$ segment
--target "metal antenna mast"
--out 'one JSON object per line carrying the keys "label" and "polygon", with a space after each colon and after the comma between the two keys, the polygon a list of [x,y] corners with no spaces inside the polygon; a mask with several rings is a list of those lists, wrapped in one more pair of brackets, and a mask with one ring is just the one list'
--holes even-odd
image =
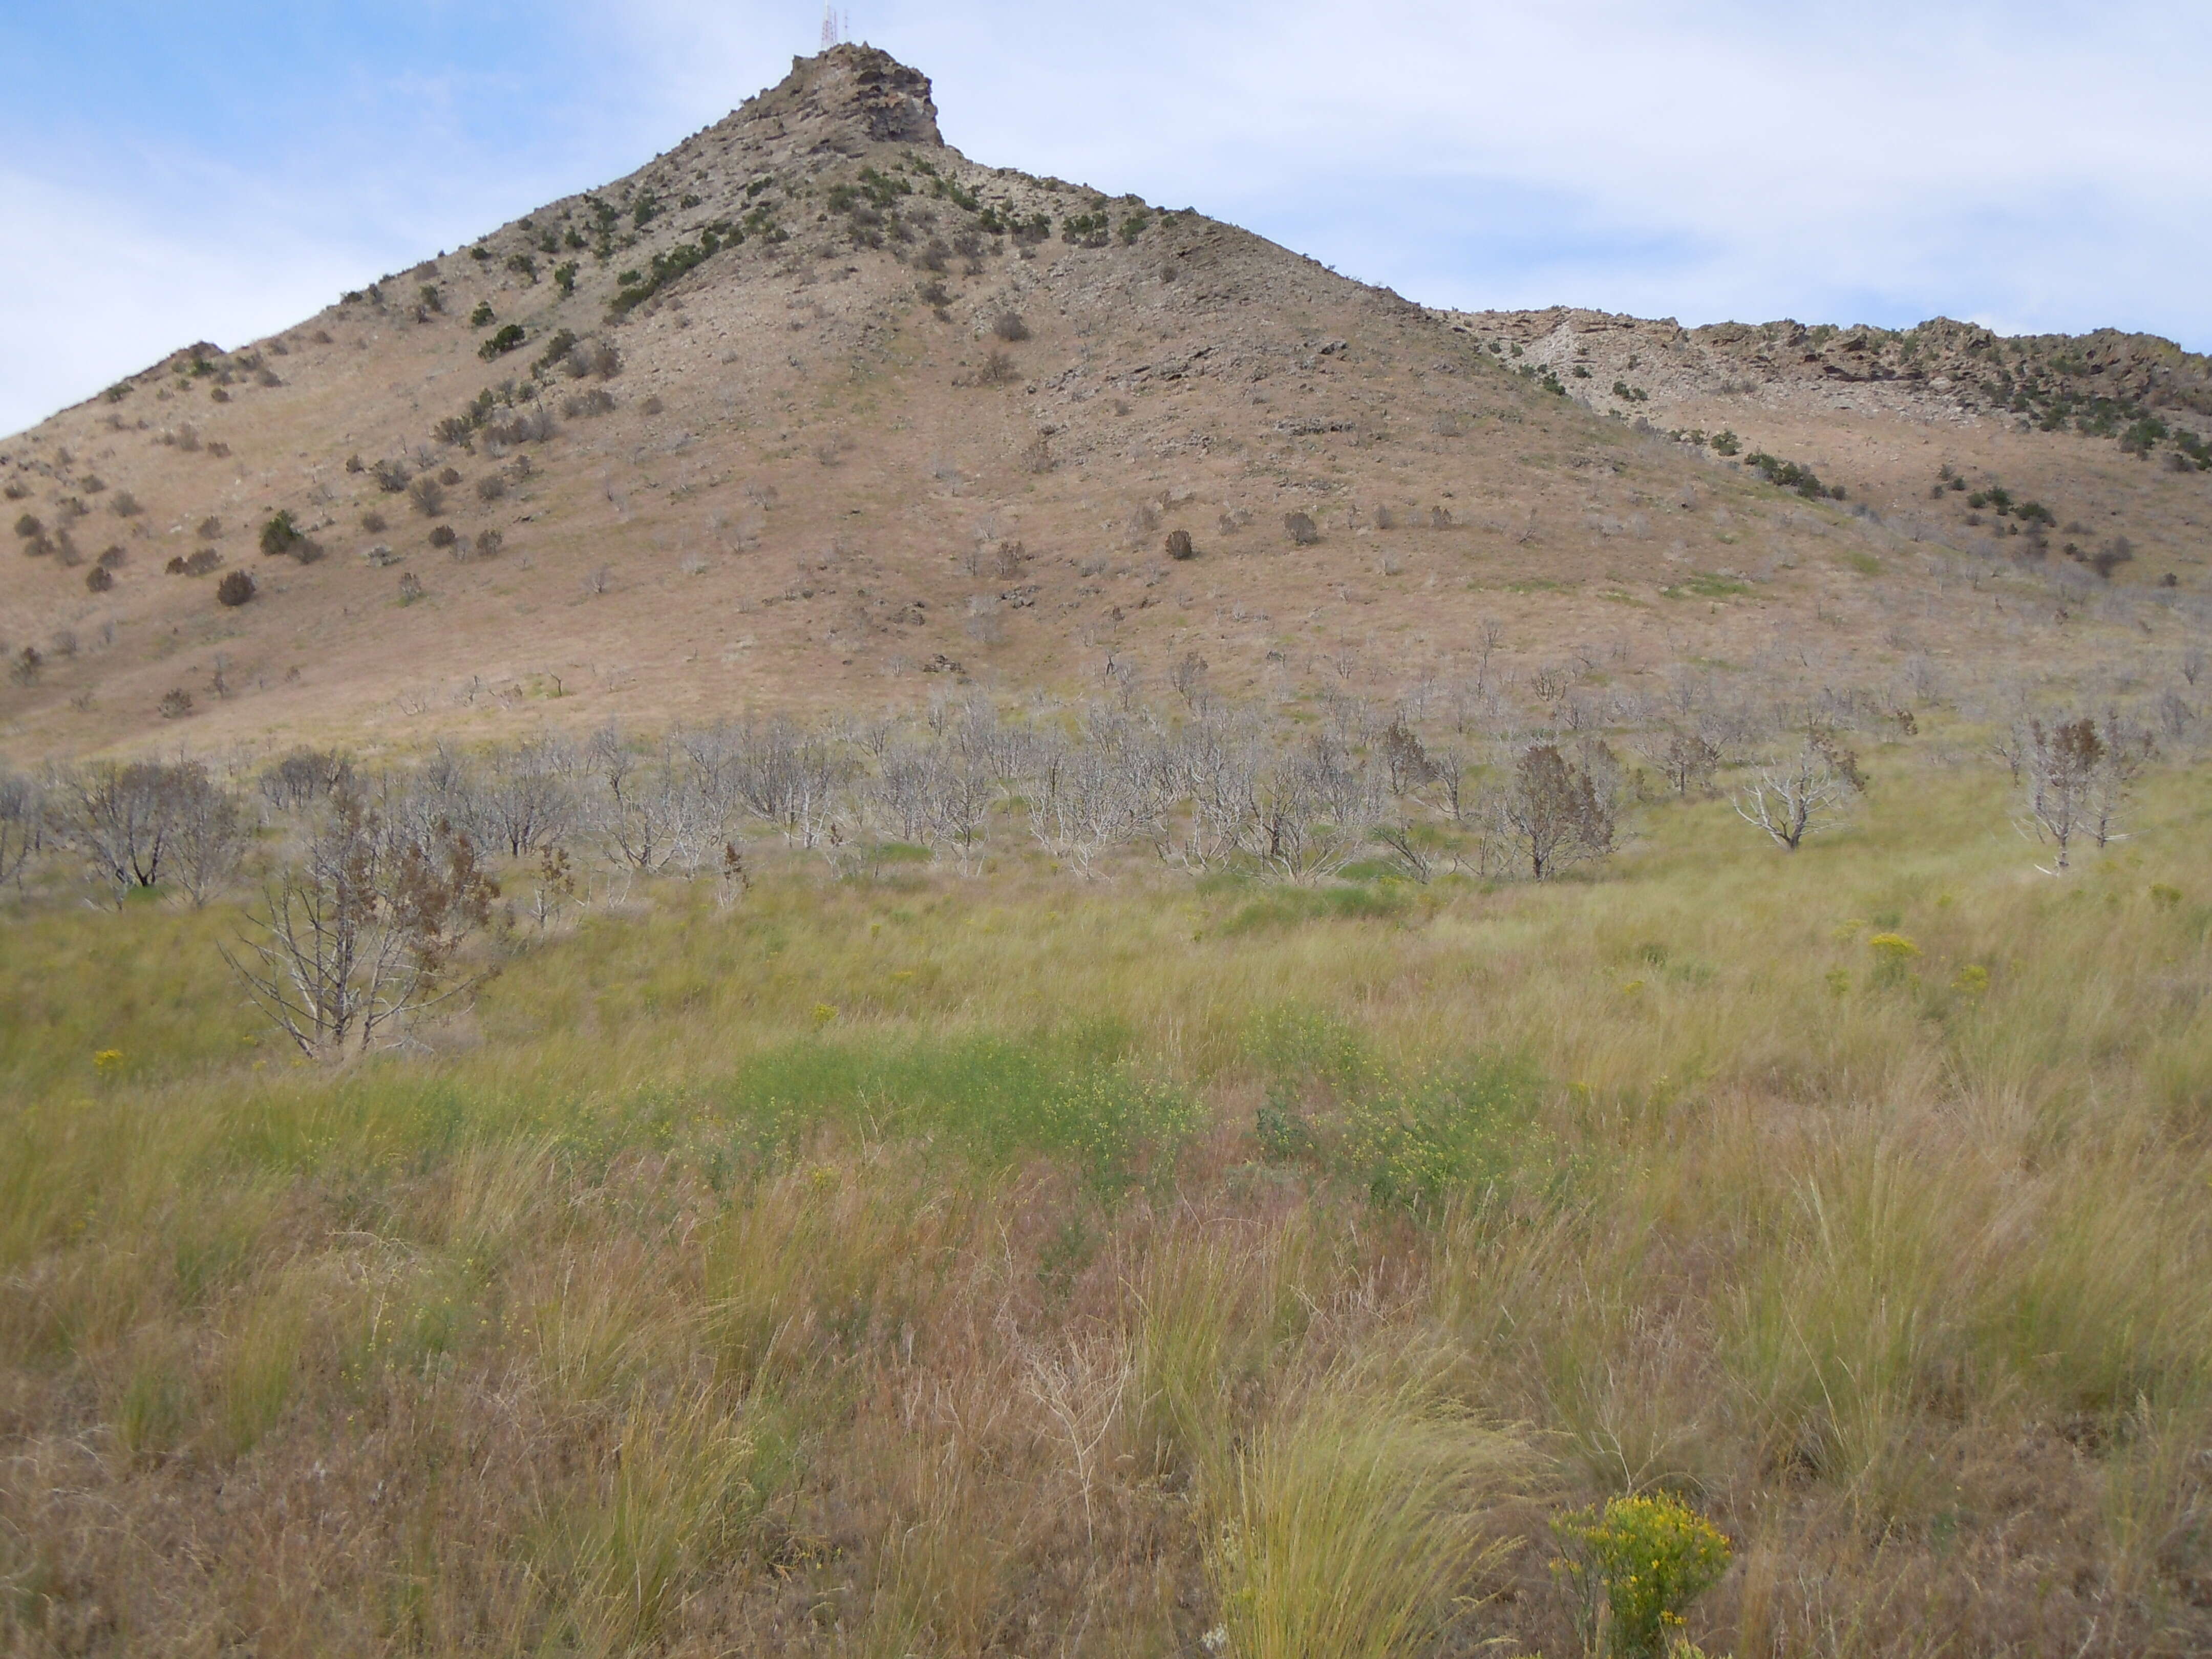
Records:
{"label": "metal antenna mast", "polygon": [[840,43],[841,34],[838,15],[834,6],[826,3],[821,27],[821,47],[824,52]]}

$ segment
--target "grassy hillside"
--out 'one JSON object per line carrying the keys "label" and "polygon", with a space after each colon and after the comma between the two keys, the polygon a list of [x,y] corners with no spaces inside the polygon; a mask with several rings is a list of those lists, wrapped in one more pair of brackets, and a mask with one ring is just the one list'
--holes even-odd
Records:
{"label": "grassy hillside", "polygon": [[1733,1559],[1686,1628],[1711,1653],[2178,1653],[2212,1643],[2212,1243],[2206,793],[2199,769],[2153,773],[2130,840],[2043,877],[2002,781],[1899,745],[1883,752],[1859,823],[1785,855],[1716,801],[1645,806],[1626,852],[1565,882],[1265,885],[1131,865],[1087,883],[1015,852],[964,878],[945,864],[880,863],[840,880],[818,860],[768,860],[734,903],[712,881],[635,884],[515,937],[473,1009],[339,1067],[305,1064],[246,1008],[214,952],[238,912],[146,899],[101,914],[58,894],[18,903],[0,973],[0,1628],[11,1651],[1081,1653],[1574,1653],[1595,1636],[1558,1521],[1613,1494],[1673,1494],[1727,1534]]}

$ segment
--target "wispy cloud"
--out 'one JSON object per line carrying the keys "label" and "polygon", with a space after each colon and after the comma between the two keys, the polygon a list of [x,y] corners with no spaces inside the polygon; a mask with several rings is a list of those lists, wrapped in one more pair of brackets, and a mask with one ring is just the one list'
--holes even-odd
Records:
{"label": "wispy cloud", "polygon": [[[1469,306],[1575,303],[1680,317],[1907,321],[1942,312],[2017,329],[2145,328],[2212,347],[2212,11],[2171,5],[1878,0],[1776,8],[1734,0],[1580,0],[1576,3],[1130,3],[1055,12],[994,0],[931,6],[854,6],[859,32],[933,75],[947,138],[976,157],[1209,210],[1420,300]],[[0,25],[25,94],[0,117],[0,432],[17,428],[195,337],[232,343],[284,325],[348,288],[461,241],[550,198],[625,172],[775,80],[813,42],[819,14],[800,0],[556,0],[301,8],[244,0],[211,29],[204,12],[118,3]]]}

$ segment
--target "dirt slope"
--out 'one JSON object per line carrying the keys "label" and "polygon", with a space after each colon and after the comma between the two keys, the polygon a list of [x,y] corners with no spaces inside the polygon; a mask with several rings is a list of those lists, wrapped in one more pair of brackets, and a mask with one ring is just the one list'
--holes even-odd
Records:
{"label": "dirt slope", "polygon": [[[527,720],[654,722],[762,707],[907,702],[960,681],[1061,694],[1160,683],[1195,657],[1220,690],[1288,696],[1325,684],[1419,701],[1493,654],[1632,684],[1686,660],[1871,679],[1945,663],[1961,675],[2106,644],[2160,651],[2201,635],[2211,486],[2207,363],[2142,336],[2013,342],[1943,321],[1901,335],[1771,325],[1695,330],[1586,313],[1437,313],[1213,220],[972,162],[941,143],[927,78],[867,48],[838,46],[629,178],[559,202],[236,351],[197,346],[0,445],[0,482],[18,532],[0,597],[0,751],[15,759],[158,744],[409,743]],[[264,554],[262,528],[283,511],[305,539]],[[244,570],[256,588],[243,605],[218,603],[218,583]],[[1310,518],[1317,540],[1294,546],[1291,514]]]}

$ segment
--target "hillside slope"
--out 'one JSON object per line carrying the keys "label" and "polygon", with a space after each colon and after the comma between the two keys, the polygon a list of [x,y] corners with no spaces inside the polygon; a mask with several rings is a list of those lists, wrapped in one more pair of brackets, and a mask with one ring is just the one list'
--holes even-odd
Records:
{"label": "hillside slope", "polygon": [[[686,720],[750,706],[908,702],[957,680],[1064,693],[1158,682],[1195,658],[1221,690],[1280,696],[1331,684],[1382,698],[1419,696],[1499,652],[1531,672],[1556,658],[1632,681],[1688,659],[1869,680],[1943,659],[1968,678],[2022,656],[2021,616],[2038,617],[2038,661],[2106,644],[2197,637],[2206,580],[2206,362],[2137,336],[2014,343],[1942,322],[1900,336],[1770,326],[1695,330],[1580,313],[1435,313],[1206,216],[971,162],[941,143],[927,78],[867,47],[838,46],[627,179],[558,202],[236,351],[197,345],[0,447],[0,471],[21,553],[0,595],[0,747],[16,760],[158,742],[264,745],[322,737],[393,744],[551,715],[565,724]],[[254,580],[246,603],[219,604],[217,585],[238,570]],[[1936,605],[1962,582],[1992,604]]]}

